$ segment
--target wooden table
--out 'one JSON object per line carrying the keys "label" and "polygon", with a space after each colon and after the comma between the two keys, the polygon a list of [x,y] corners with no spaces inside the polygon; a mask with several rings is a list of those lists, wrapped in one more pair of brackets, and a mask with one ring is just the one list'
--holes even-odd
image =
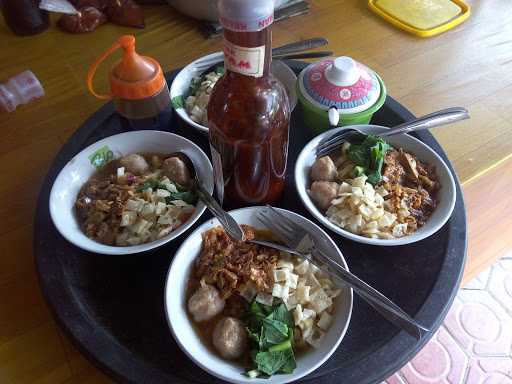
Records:
{"label": "wooden table", "polygon": [[[59,149],[81,123],[102,104],[87,92],[84,80],[88,65],[121,34],[135,34],[140,51],[159,60],[165,71],[182,66],[201,55],[220,49],[220,40],[206,40],[199,32],[197,23],[164,6],[145,7],[147,26],[145,30],[134,30],[107,24],[90,35],[68,35],[53,27],[43,34],[31,37],[16,37],[0,22],[0,82],[25,69],[31,69],[41,81],[46,91],[46,97],[29,105],[20,107],[15,113],[0,115],[0,172],[3,181],[0,185],[0,243],[2,247],[0,254],[0,384],[40,383],[105,383],[110,381],[79,354],[57,328],[39,290],[32,253],[32,225],[38,191],[49,165]],[[473,6],[471,18],[461,26],[438,37],[423,40],[398,31],[369,12],[362,0],[311,0],[312,9],[309,14],[279,23],[274,28],[274,45],[317,36],[326,36],[335,55],[349,55],[375,69],[384,79],[389,93],[418,115],[446,107],[459,105],[469,108],[472,119],[449,128],[439,129],[434,133],[446,150],[463,184],[469,217],[469,256],[464,283],[512,248],[512,205],[509,195],[512,185],[512,149],[512,5],[509,0],[467,1]],[[104,66],[96,82],[98,89],[106,87]]]}

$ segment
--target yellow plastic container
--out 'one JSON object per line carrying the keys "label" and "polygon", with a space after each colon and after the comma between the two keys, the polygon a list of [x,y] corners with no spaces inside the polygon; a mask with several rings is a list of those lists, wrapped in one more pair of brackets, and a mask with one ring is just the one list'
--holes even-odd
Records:
{"label": "yellow plastic container", "polygon": [[421,37],[428,37],[436,35],[446,31],[458,25],[467,19],[470,14],[470,7],[461,0],[369,0],[368,5],[371,10],[395,26],[403,30]]}

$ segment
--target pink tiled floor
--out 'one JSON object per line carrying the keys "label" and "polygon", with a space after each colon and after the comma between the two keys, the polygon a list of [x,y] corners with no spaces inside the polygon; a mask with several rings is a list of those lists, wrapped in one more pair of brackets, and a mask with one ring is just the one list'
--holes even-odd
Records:
{"label": "pink tiled floor", "polygon": [[460,290],[444,323],[420,353],[398,372],[381,384],[512,384],[512,254],[509,254]]}

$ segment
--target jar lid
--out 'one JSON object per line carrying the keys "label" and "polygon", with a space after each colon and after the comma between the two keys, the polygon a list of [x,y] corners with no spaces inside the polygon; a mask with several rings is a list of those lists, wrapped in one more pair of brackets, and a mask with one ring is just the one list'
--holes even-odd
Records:
{"label": "jar lid", "polygon": [[456,26],[466,20],[470,14],[470,6],[461,0],[369,0],[368,5],[371,10],[398,28],[422,37],[429,37],[446,31]]}
{"label": "jar lid", "polygon": [[[135,50],[135,37],[130,35],[125,35],[120,37],[116,43],[109,49],[102,54],[91,66],[88,73],[87,80],[89,89],[97,98],[107,99],[113,97],[117,97],[125,99],[141,99],[151,97],[160,91],[166,83],[161,66],[156,60],[150,57],[139,55]],[[121,59],[114,64],[109,73],[109,78],[111,93],[107,95],[99,95],[93,90],[92,81],[94,75],[97,67],[105,58],[119,48],[123,48],[123,55]]]}
{"label": "jar lid", "polygon": [[376,103],[380,96],[381,88],[378,78],[374,71],[349,57],[344,56],[334,59],[330,59],[311,64],[302,71],[299,77],[299,87],[303,96],[314,106],[321,109],[326,110],[333,106],[337,108],[340,114],[351,114],[361,112],[369,108]]}

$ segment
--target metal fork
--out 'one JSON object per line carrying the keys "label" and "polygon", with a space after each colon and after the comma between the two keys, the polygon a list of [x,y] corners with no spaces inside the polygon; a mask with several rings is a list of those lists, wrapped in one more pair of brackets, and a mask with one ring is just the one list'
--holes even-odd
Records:
{"label": "metal fork", "polygon": [[[272,230],[290,249],[292,253],[299,254],[315,265],[323,271],[339,281],[352,287],[354,291],[385,318],[417,339],[421,339],[424,334],[430,330],[418,323],[399,307],[384,295],[348,271],[341,265],[324,253],[320,247],[314,241],[307,231],[285,216],[271,206],[267,206],[269,213],[259,212],[257,218],[264,226]],[[297,247],[303,244],[303,239],[308,236],[311,238],[313,246],[310,256],[307,252],[301,251],[297,251]],[[268,246],[276,245],[270,242],[259,242],[260,244]]]}
{"label": "metal fork", "polygon": [[[394,127],[385,132],[376,134],[375,136],[384,137],[426,129],[448,124],[469,118],[469,113],[465,108],[459,107],[453,107],[431,113]],[[355,127],[353,127],[335,133],[331,136],[321,141],[316,148],[316,156],[321,157],[326,155],[338,148],[345,142],[357,139],[366,134]]]}

